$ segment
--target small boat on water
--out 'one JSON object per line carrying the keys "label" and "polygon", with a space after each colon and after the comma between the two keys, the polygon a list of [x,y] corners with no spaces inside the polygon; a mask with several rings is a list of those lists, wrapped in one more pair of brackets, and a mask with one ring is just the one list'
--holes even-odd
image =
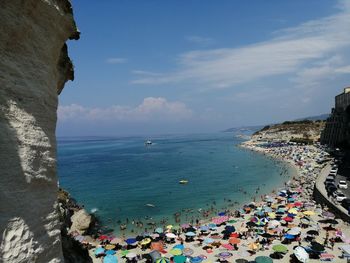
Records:
{"label": "small boat on water", "polygon": [[155,207],[155,205],[153,204],[145,204],[145,206],[151,207]]}
{"label": "small boat on water", "polygon": [[182,184],[187,184],[188,182],[188,180],[180,180],[179,183]]}

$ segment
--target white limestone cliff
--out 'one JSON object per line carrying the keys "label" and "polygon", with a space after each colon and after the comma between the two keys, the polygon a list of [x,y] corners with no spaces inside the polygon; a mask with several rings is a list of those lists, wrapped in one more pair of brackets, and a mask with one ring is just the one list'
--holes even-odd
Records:
{"label": "white limestone cliff", "polygon": [[67,80],[73,78],[73,69],[72,64],[68,57],[65,42],[69,39],[78,39],[79,34],[74,23],[70,2],[66,0],[0,0],[0,164],[0,262],[63,262],[60,234],[60,227],[57,212],[56,144],[55,133],[57,114],[58,96]]}

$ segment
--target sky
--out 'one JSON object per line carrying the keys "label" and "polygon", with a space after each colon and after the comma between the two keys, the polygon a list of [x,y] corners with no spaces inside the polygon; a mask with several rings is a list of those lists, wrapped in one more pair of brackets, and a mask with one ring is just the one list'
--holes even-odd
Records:
{"label": "sky", "polygon": [[219,1],[203,0],[146,0],[73,0],[74,16],[82,37],[77,41],[68,41],[69,54],[75,66],[75,81],[67,83],[59,98],[57,136],[103,135],[144,135],[176,133],[203,133],[220,131],[232,127],[269,124],[303,117],[329,113],[334,103],[334,96],[342,92],[343,88],[350,85],[350,1],[320,0],[249,0],[223,0]]}

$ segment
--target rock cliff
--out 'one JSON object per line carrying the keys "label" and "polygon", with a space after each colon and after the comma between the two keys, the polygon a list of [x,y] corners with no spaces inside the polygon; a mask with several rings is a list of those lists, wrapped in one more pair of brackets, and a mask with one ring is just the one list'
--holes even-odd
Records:
{"label": "rock cliff", "polygon": [[73,67],[67,53],[67,47],[65,43],[68,39],[77,39],[79,35],[74,22],[70,2],[66,0],[0,0],[0,134],[0,258],[0,262],[63,262],[60,234],[60,228],[57,210],[56,146],[55,131],[56,126],[58,95],[62,90],[65,82],[73,77]]}

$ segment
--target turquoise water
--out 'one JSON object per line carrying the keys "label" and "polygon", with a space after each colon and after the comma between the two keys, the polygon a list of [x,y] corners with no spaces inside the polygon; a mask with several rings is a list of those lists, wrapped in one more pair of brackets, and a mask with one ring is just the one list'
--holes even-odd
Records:
{"label": "turquoise water", "polygon": [[[269,192],[274,188],[283,184],[290,172],[290,168],[285,164],[262,155],[236,146],[242,141],[228,133],[201,135],[178,135],[156,136],[152,137],[153,145],[145,147],[144,142],[147,138],[136,137],[110,138],[105,137],[75,138],[58,138],[58,166],[60,186],[69,191],[78,202],[83,204],[88,211],[95,211],[104,225],[118,233],[120,224],[128,223],[128,228],[124,231],[128,235],[131,231],[140,232],[153,228],[149,225],[152,221],[158,226],[175,222],[174,213],[181,213],[180,218],[182,223],[193,221],[197,219],[201,211],[208,210],[213,207],[218,210],[230,207],[234,207]],[[177,182],[183,178],[190,182],[184,186]],[[131,223],[133,219],[144,224],[137,227]],[[146,206],[153,203],[154,207]]]}

